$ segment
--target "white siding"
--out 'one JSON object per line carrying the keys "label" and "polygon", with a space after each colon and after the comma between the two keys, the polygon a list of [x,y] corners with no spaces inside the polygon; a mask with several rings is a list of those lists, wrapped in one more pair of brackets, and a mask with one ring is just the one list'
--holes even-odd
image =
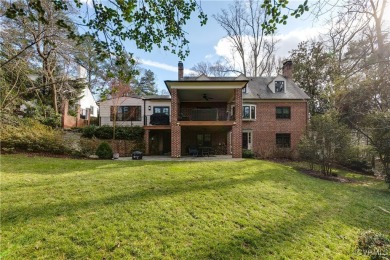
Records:
{"label": "white siding", "polygon": [[82,97],[79,101],[80,109],[85,111],[87,109],[91,109],[92,106],[92,110],[90,116],[93,117],[97,117],[98,115],[98,107],[92,94],[89,88],[87,87],[85,87],[82,94],[81,93]]}
{"label": "white siding", "polygon": [[141,106],[141,121],[117,121],[116,124],[118,126],[143,126],[144,124],[143,117],[144,119],[144,108],[143,110],[144,105],[144,101],[143,100],[139,98],[125,97],[120,97],[122,98],[100,102],[100,124],[101,126],[106,125],[112,126],[112,122],[110,119],[110,107],[113,106]]}
{"label": "white siding", "polygon": [[[171,112],[172,114],[171,107],[171,100],[146,100],[145,107],[146,105],[145,110],[147,118],[147,123],[149,126],[150,119],[150,115],[154,114],[153,113],[153,107],[158,106],[168,106],[170,109],[169,114],[170,112],[170,122],[171,120]],[[149,107],[150,105],[151,109],[149,111]]]}
{"label": "white siding", "polygon": [[[144,126],[144,116],[146,115],[147,119],[147,123],[149,126],[150,117],[153,113],[153,107],[158,106],[168,106],[170,109],[170,116],[171,114],[171,100],[144,100],[140,98],[127,97],[123,97],[119,99],[117,99],[104,101],[100,103],[100,125],[108,125],[112,126],[112,122],[110,119],[110,106],[141,106],[141,121],[117,121],[117,126]],[[152,108],[149,110],[149,106]]]}
{"label": "white siding", "polygon": [[286,92],[286,80],[283,76],[279,75],[272,81],[272,82],[268,84],[269,89],[273,92],[271,93],[275,93],[275,81],[284,81],[284,92]]}

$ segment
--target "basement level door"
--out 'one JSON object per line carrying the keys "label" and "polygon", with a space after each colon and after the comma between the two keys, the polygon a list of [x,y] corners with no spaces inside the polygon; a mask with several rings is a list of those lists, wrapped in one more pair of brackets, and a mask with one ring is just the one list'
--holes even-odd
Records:
{"label": "basement level door", "polygon": [[242,136],[242,148],[248,150],[252,150],[252,131],[243,131]]}

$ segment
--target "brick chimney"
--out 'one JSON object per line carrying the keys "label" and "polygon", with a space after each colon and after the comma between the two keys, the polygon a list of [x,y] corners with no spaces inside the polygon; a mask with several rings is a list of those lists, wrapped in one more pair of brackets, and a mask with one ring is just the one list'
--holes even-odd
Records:
{"label": "brick chimney", "polygon": [[179,61],[178,64],[178,80],[181,80],[183,78],[184,70],[184,66],[182,61]]}
{"label": "brick chimney", "polygon": [[286,78],[292,79],[293,75],[293,64],[291,60],[286,60],[283,64],[282,71],[282,75]]}

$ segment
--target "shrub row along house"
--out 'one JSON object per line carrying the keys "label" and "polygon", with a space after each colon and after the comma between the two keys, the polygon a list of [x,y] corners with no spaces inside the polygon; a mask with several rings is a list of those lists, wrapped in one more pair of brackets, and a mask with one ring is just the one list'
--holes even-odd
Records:
{"label": "shrub row along house", "polygon": [[171,96],[123,97],[118,100],[108,100],[100,103],[100,125],[113,125],[113,106],[117,106],[117,125],[133,125],[143,126],[145,133],[145,155],[169,155],[173,157],[180,157],[186,155],[206,155],[212,154],[230,155],[234,158],[242,158],[243,152],[250,151],[260,157],[295,157],[297,145],[306,128],[308,120],[307,102],[309,98],[292,80],[292,61],[286,61],[283,66],[283,74],[275,77],[246,77],[242,75],[235,77],[208,77],[204,75],[197,77],[183,77],[183,62],[178,63],[178,80],[168,80],[164,82]]}

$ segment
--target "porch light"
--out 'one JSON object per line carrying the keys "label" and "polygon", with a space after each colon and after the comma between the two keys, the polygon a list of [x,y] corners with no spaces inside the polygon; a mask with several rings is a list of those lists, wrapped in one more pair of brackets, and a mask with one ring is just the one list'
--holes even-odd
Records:
{"label": "porch light", "polygon": [[151,106],[148,106],[148,110],[150,111],[151,110]]}

